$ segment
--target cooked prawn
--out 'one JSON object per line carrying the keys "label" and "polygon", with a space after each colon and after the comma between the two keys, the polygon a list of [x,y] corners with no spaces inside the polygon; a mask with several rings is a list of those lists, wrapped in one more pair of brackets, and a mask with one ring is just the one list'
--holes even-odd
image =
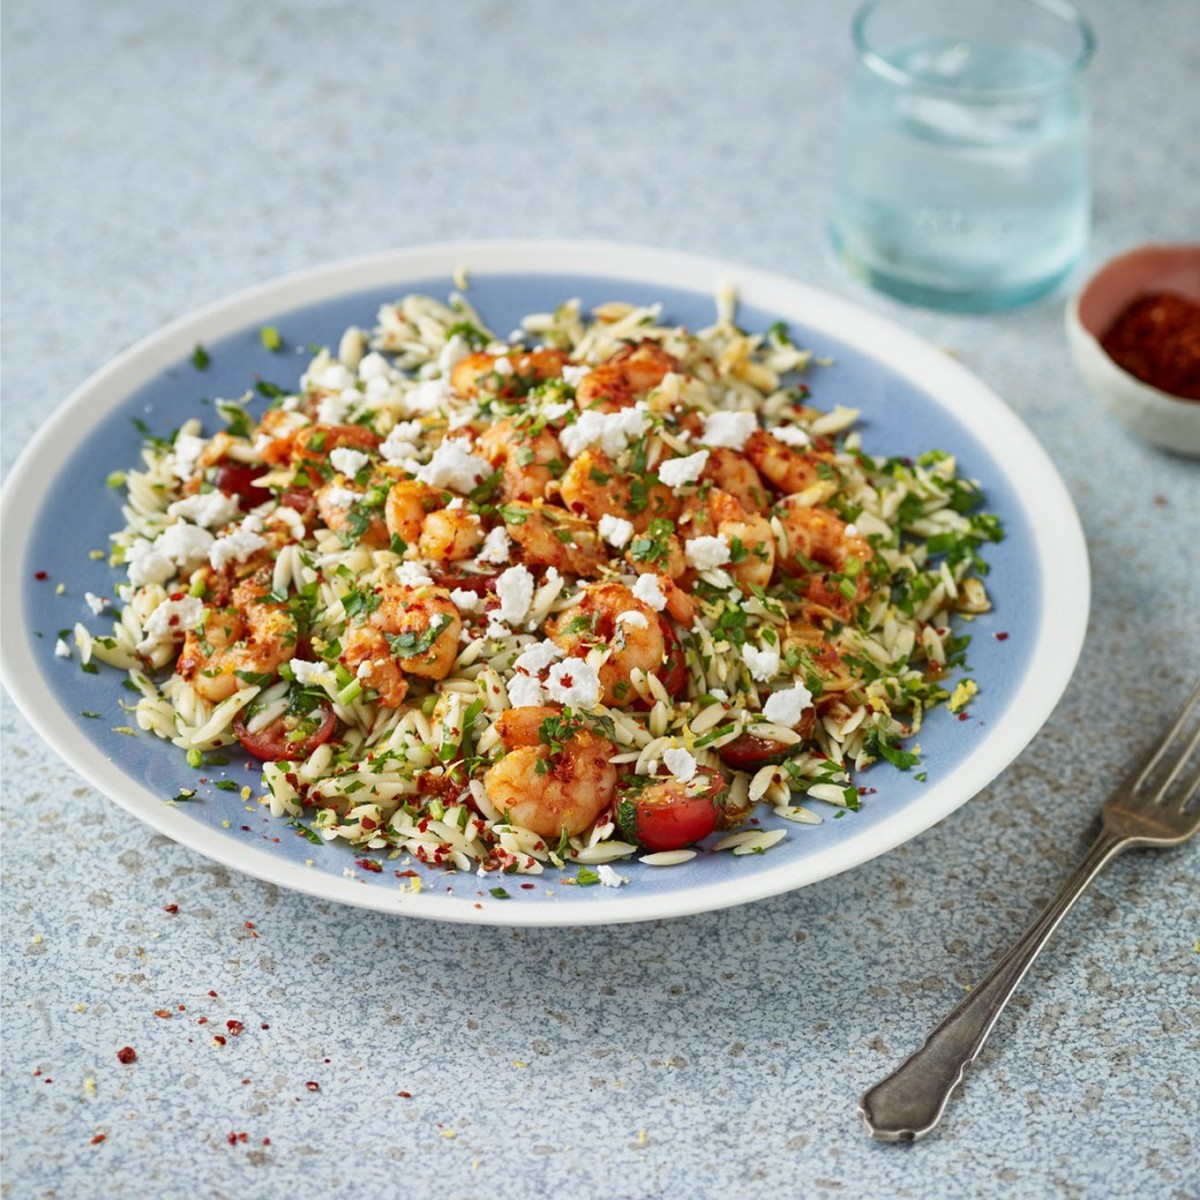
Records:
{"label": "cooked prawn", "polygon": [[[779,567],[785,574],[805,578],[805,619],[816,622],[825,616],[842,620],[848,617],[853,606],[864,600],[871,590],[870,573],[866,568],[874,557],[874,552],[868,542],[830,510],[822,506],[805,506],[792,497],[785,497],[775,511],[787,537],[788,549],[786,556],[780,556]],[[813,564],[827,572],[813,571]]]}
{"label": "cooked prawn", "polygon": [[617,748],[611,741],[587,728],[578,718],[566,718],[560,710],[546,705],[505,710],[494,723],[507,752],[487,770],[483,782],[489,802],[506,818],[550,841],[556,841],[564,832],[573,837],[585,832],[612,803],[618,773],[610,761]]}
{"label": "cooked prawn", "polygon": [[563,504],[572,512],[595,521],[606,515],[617,516],[631,521],[639,532],[645,530],[652,520],[660,518],[674,519],[680,513],[681,501],[670,488],[663,484],[638,481],[636,488],[634,477],[617,471],[612,462],[601,450],[585,450],[571,462],[558,485]]}
{"label": "cooked prawn", "polygon": [[598,671],[603,691],[603,702],[617,707],[639,698],[629,681],[631,670],[640,669],[648,674],[662,675],[664,668],[667,646],[658,612],[636,598],[627,586],[617,583],[593,583],[583,587],[577,604],[550,619],[545,626],[550,637],[568,655],[585,658],[593,648],[607,646],[610,652]]}
{"label": "cooked prawn", "polygon": [[476,448],[494,467],[502,468],[500,495],[503,500],[530,501],[544,497],[547,485],[555,478],[554,466],[561,472],[565,457],[558,440],[552,431],[544,427],[535,433],[509,417],[487,428],[477,440]]}
{"label": "cooked prawn", "polygon": [[[452,367],[450,381],[454,391],[464,398],[474,397],[482,389],[493,395],[509,398],[522,395],[528,390],[530,384],[560,377],[563,368],[569,361],[569,356],[563,351],[544,347],[531,351],[522,351],[499,355],[478,352],[467,355]],[[504,372],[496,366],[501,359],[508,363],[509,370]]]}
{"label": "cooked prawn", "polygon": [[387,707],[398,707],[403,701],[408,689],[407,675],[439,680],[449,675],[457,658],[462,621],[447,589],[431,586],[383,585],[374,589],[375,606],[363,623],[349,625],[343,637],[341,660],[362,682],[379,693],[379,702]]}
{"label": "cooked prawn", "polygon": [[420,555],[443,562],[459,561],[472,556],[483,541],[484,533],[478,517],[467,510],[461,499],[449,499],[448,494],[417,480],[403,480],[393,483],[387,494],[384,511],[387,535],[406,546],[415,545]]}
{"label": "cooked prawn", "polygon": [[753,432],[743,447],[745,456],[761,475],[780,491],[787,494],[797,493],[827,477],[832,469],[829,454],[815,449],[802,450],[787,444],[766,431],[760,429]]}
{"label": "cooked prawn", "polygon": [[668,373],[682,371],[680,361],[652,340],[645,339],[636,345],[624,347],[604,363],[596,367],[579,382],[576,389],[576,403],[580,409],[610,412],[630,406],[660,384]]}
{"label": "cooked prawn", "polygon": [[317,510],[324,524],[349,542],[375,548],[387,547],[389,540],[389,532],[385,523],[382,504],[370,500],[382,500],[383,492],[379,491],[372,498],[371,493],[359,493],[340,473],[318,489],[314,496]]}
{"label": "cooked prawn", "polygon": [[522,559],[527,566],[553,567],[566,574],[583,576],[594,575],[607,560],[607,553],[594,526],[556,506],[516,502],[503,506],[502,513],[507,533],[520,549]]}
{"label": "cooked prawn", "polygon": [[734,495],[748,512],[763,512],[770,504],[770,494],[759,473],[747,457],[727,447],[714,447],[709,449],[709,456],[701,477],[701,481],[710,481],[723,490]]}
{"label": "cooked prawn", "polygon": [[228,698],[244,685],[248,677],[274,676],[281,664],[295,655],[298,636],[296,621],[285,604],[268,601],[270,582],[256,576],[234,587],[228,606],[205,606],[201,627],[187,630],[176,667],[177,673],[189,682],[198,695],[211,702],[218,703]]}
{"label": "cooked prawn", "polygon": [[748,511],[734,495],[715,487],[707,497],[708,512],[715,523],[717,531],[732,547],[742,551],[725,568],[734,579],[744,586],[767,587],[771,581],[776,559],[775,537],[768,519],[759,513]]}

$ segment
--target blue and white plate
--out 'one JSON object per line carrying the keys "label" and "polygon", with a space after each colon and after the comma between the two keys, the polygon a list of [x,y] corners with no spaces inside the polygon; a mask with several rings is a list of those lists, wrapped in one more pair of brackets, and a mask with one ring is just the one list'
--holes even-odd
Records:
{"label": "blue and white plate", "polygon": [[[1072,674],[1085,635],[1090,577],[1082,530],[1068,493],[1042,447],[1004,402],[953,360],[898,327],[839,299],[780,277],[687,255],[616,244],[504,241],[437,245],[336,264],[257,287],[174,323],[129,350],[83,385],[43,426],[7,480],[0,520],[4,543],[2,665],[5,684],[38,732],[72,767],[134,816],[194,851],[262,880],[341,902],[407,915],[484,924],[570,925],[666,918],[737,904],[783,892],[849,869],[916,836],[974,796],[1018,754],[1047,719]],[[700,328],[713,322],[717,287],[729,282],[739,294],[738,324],[757,331],[783,319],[798,343],[835,362],[812,372],[813,404],[858,407],[864,447],[872,453],[914,456],[935,446],[957,455],[960,471],[983,484],[986,508],[1001,517],[1008,536],[986,551],[993,611],[971,623],[970,669],[980,688],[964,719],[939,708],[920,732],[923,780],[880,762],[856,780],[872,789],[856,814],[826,808],[822,825],[787,825],[787,838],[761,856],[702,851],[688,863],[668,868],[615,864],[628,881],[622,888],[565,886],[562,873],[503,877],[421,871],[419,890],[385,858],[382,873],[364,869],[348,846],[312,844],[235,791],[199,782],[180,751],[148,734],[115,731],[131,722],[119,705],[133,700],[115,669],[83,674],[78,658],[55,657],[57,635],[82,619],[94,632],[107,633],[109,618],[92,617],[83,594],[111,595],[117,576],[94,551],[108,549],[108,534],[122,526],[119,492],[105,486],[110,471],[137,463],[143,430],[164,436],[198,413],[209,433],[220,425],[211,400],[239,396],[258,378],[294,390],[312,343],[334,345],[347,325],[372,326],[378,306],[415,290],[446,298],[458,267],[469,269],[469,299],[498,334],[516,326],[521,316],[578,296],[585,309],[606,300],[662,301],[664,321]],[[232,757],[219,776],[258,791],[258,773]],[[276,326],[295,353],[268,352],[259,336],[261,325]],[[212,360],[202,373],[191,362],[198,342]],[[184,788],[196,788],[193,802],[170,802]]]}

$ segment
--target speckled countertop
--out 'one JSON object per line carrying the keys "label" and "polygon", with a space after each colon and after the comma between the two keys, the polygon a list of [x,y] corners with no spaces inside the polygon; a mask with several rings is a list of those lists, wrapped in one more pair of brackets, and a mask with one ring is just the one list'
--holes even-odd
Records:
{"label": "speckled countertop", "polygon": [[[1200,466],[1143,449],[1096,410],[1072,369],[1062,332],[1062,295],[1002,317],[966,318],[906,309],[860,289],[830,258],[823,229],[848,51],[848,7],[838,1],[662,4],[534,2],[211,4],[10,0],[3,10],[3,463],[9,466],[46,413],[112,356],[168,320],[253,283],[335,258],[435,240],[508,235],[598,236],[690,250],[779,271],[850,298],[953,350],[1021,414],[1058,464],[1081,514],[1095,571],[1091,624],[1077,673],[1052,718],[1014,765],[972,802],[919,839],[842,877],[752,906],[660,924],[558,931],[439,926],[339,908],[229,873],[141,827],[57,761],[7,700],[3,712],[3,1194],[12,1197],[427,1195],[500,1198],[790,1195],[1192,1197],[1200,1193],[1200,892],[1197,849],[1120,859],[1085,898],[1035,967],[935,1136],[909,1148],[870,1143],[853,1112],[858,1094],[908,1052],[1005,947],[1075,862],[1112,775],[1200,671]],[[1141,241],[1197,239],[1195,125],[1181,101],[1200,75],[1192,0],[1085,5],[1098,30],[1094,262]]]}

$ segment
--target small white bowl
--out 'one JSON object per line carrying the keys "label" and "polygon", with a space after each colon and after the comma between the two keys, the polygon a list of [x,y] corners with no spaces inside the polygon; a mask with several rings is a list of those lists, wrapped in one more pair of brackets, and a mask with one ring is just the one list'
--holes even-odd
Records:
{"label": "small white bowl", "polygon": [[1101,405],[1140,439],[1163,450],[1186,455],[1200,455],[1200,401],[1177,397],[1144,383],[1117,365],[1102,348],[1100,340],[1123,310],[1139,296],[1167,290],[1200,304],[1200,245],[1165,246],[1148,244],[1109,261],[1074,295],[1066,309],[1068,342],[1082,377]]}

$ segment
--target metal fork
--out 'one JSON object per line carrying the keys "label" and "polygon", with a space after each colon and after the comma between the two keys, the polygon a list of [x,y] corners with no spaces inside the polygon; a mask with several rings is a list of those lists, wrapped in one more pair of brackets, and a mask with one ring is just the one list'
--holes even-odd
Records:
{"label": "metal fork", "polygon": [[1053,900],[1004,957],[898,1069],[862,1094],[858,1109],[872,1138],[892,1142],[910,1142],[923,1136],[937,1125],[954,1088],[979,1052],[1007,1002],[1055,929],[1084,889],[1115,856],[1133,847],[1169,847],[1181,844],[1200,829],[1200,803],[1195,803],[1200,787],[1200,683],[1157,743],[1149,750],[1105,804],[1101,813],[1101,832],[1084,859]]}

